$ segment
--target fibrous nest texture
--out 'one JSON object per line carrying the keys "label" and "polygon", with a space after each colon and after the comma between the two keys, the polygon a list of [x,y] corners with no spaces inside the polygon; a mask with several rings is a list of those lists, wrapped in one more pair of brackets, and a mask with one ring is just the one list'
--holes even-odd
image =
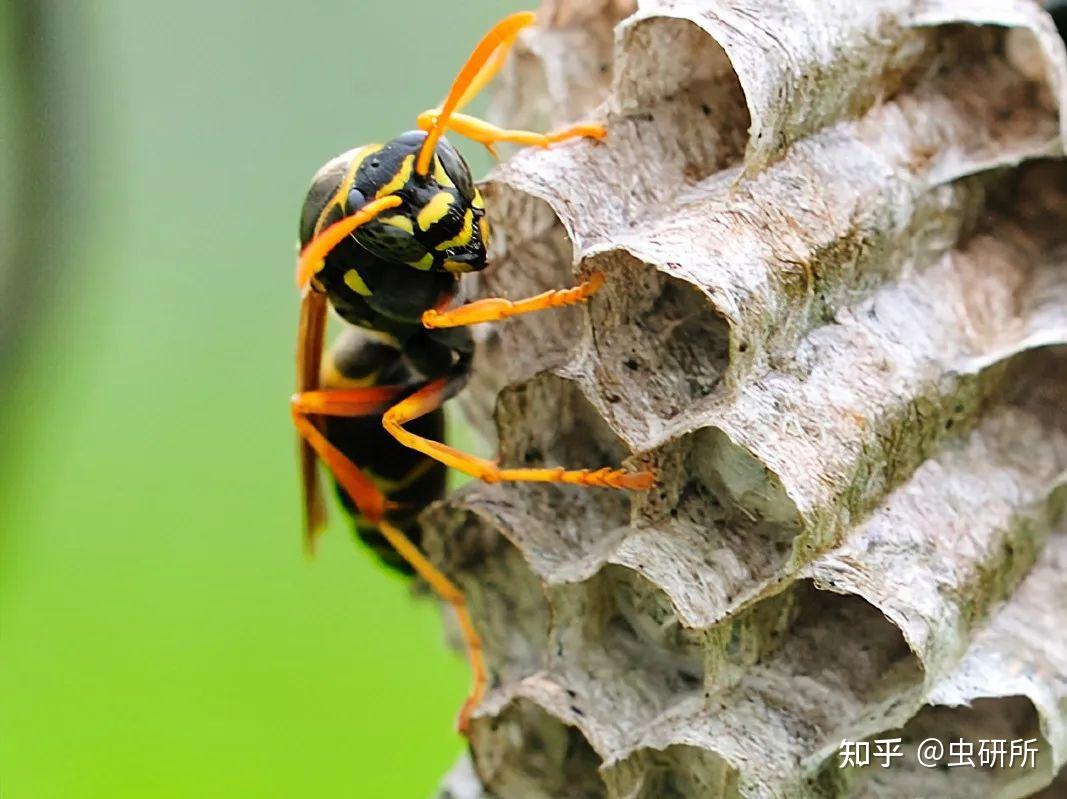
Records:
{"label": "fibrous nest texture", "polygon": [[[770,0],[558,0],[547,4],[506,70],[494,111],[512,126],[550,127],[579,118],[604,120],[608,138],[517,153],[494,170],[484,187],[496,241],[477,293],[514,297],[563,286],[599,269],[608,283],[586,306],[517,318],[484,333],[469,408],[509,464],[653,468],[657,486],[641,494],[529,485],[471,485],[425,515],[431,556],[467,590],[488,657],[492,686],[473,723],[470,758],[449,779],[444,793],[455,797],[665,799],[677,797],[987,797],[1066,796],[1067,743],[1067,312],[1067,58],[1051,17],[1032,0]],[[923,768],[913,746],[928,739],[1037,739],[1035,767]],[[840,768],[841,741],[901,737],[905,755],[890,767]]]}

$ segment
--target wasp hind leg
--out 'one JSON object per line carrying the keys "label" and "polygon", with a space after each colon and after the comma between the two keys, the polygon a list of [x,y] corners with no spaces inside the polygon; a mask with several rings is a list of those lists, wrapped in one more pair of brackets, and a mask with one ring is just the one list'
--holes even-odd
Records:
{"label": "wasp hind leg", "polygon": [[570,470],[561,467],[547,468],[500,468],[496,463],[455,449],[443,443],[430,440],[406,430],[404,425],[438,408],[458,390],[462,383],[441,378],[433,381],[388,409],[383,416],[384,427],[401,443],[461,472],[489,483],[509,481],[560,483],[631,490],[646,490],[655,482],[651,471],[631,472],[614,468]]}
{"label": "wasp hind leg", "polygon": [[401,392],[401,388],[385,386],[365,388],[309,391],[295,394],[290,404],[294,423],[301,437],[327,466],[363,516],[378,529],[386,540],[439,597],[453,608],[465,641],[472,678],[472,686],[458,716],[457,727],[462,734],[467,735],[471,715],[484,695],[486,687],[486,673],[481,639],[473,625],[463,592],[425,557],[403,532],[385,518],[389,503],[370,477],[330,442],[327,438],[310,420],[309,415],[338,416],[376,415]]}

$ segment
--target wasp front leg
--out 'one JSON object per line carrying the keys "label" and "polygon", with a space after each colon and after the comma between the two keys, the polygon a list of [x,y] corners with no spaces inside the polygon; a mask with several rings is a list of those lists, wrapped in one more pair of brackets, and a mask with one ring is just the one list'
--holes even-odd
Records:
{"label": "wasp front leg", "polygon": [[511,300],[504,298],[487,298],[474,301],[453,309],[430,309],[422,314],[422,324],[428,328],[443,328],[465,326],[506,319],[515,316],[548,309],[568,306],[586,301],[604,285],[603,274],[596,272],[587,280],[573,288],[554,290],[520,300]]}

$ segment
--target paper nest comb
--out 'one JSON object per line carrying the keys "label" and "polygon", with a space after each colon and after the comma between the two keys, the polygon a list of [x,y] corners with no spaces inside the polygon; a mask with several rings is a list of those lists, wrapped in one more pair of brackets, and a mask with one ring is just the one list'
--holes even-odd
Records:
{"label": "paper nest comb", "polygon": [[[558,1],[547,5],[505,73],[495,112],[508,124],[547,127],[580,118],[606,120],[608,139],[520,152],[494,170],[484,187],[496,241],[479,292],[516,297],[560,286],[600,268],[608,284],[587,306],[523,317],[484,332],[470,404],[509,464],[653,467],[660,479],[648,495],[539,486],[471,484],[425,515],[431,556],[467,590],[491,671],[491,688],[474,721],[470,753],[441,790],[448,797],[667,799],[678,797],[1022,797],[1044,790],[1067,761],[1067,366],[1067,61],[1054,24],[1038,3],[1023,0],[657,0],[632,8],[623,0]],[[926,739],[1038,739],[1036,768],[922,768],[913,745]],[[841,741],[902,737],[905,755],[889,768],[839,768]],[[1044,796],[1067,796],[1064,776]]]}

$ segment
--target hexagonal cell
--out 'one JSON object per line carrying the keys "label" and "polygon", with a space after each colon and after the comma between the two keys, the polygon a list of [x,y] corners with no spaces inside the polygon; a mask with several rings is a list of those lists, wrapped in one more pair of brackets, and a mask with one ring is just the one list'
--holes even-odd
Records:
{"label": "hexagonal cell", "polygon": [[[549,374],[542,374],[531,380],[510,386],[499,395],[497,407],[497,428],[507,433],[501,437],[501,464],[522,468],[563,466],[569,469],[619,468],[631,453],[604,421],[574,382]],[[528,491],[552,493],[555,508],[596,508],[595,514],[582,511],[581,516],[599,520],[594,536],[626,523],[629,518],[630,499],[628,492],[566,485],[529,486]],[[559,523],[558,510],[545,517]],[[553,502],[545,502],[545,508],[553,507]]]}
{"label": "hexagonal cell", "polygon": [[[1051,751],[1049,744],[1041,734],[1038,715],[1032,703],[1023,696],[978,699],[964,707],[926,706],[901,729],[881,733],[873,739],[901,738],[902,755],[888,770],[873,765],[860,769],[851,769],[850,779],[863,796],[873,799],[894,799],[901,796],[936,796],[940,799],[970,799],[981,796],[1026,796],[1040,789],[1049,778]],[[993,741],[1006,741],[1003,759]],[[1016,757],[1011,759],[1011,741],[1019,741]],[[1035,750],[1031,765],[1026,740]],[[836,768],[838,763],[827,764],[826,769]],[[987,760],[982,762],[983,742]]]}
{"label": "hexagonal cell", "polygon": [[1007,401],[1034,414],[1052,429],[1067,433],[1067,407],[1063,401],[1067,393],[1067,345],[1041,347],[1015,356],[1008,365],[1005,383]]}
{"label": "hexagonal cell", "polygon": [[[921,61],[917,64],[909,77],[912,86],[959,71],[964,79],[966,70],[972,66],[987,65],[1002,71],[1012,71],[1029,83],[1029,87],[1017,86],[1013,97],[998,98],[1000,102],[1009,101],[1013,107],[1011,111],[1000,114],[996,124],[1032,124],[1023,121],[1023,107],[1029,105],[1032,113],[1034,102],[1055,116],[1056,102],[1050,80],[1055,80],[1040,40],[1026,27],[1009,27],[993,24],[973,24],[959,22],[939,24],[930,31],[931,40]],[[985,92],[987,99],[992,99],[987,87],[968,87],[962,79],[955,85],[962,93],[977,89]]]}
{"label": "hexagonal cell", "polygon": [[695,183],[741,158],[748,140],[750,117],[741,85],[725,52],[712,37],[688,20],[654,17],[624,28],[620,44],[613,98],[620,112],[627,117],[671,117],[674,130],[705,130],[702,138],[679,137],[676,146],[681,149],[687,182]]}
{"label": "hexagonal cell", "polygon": [[698,579],[702,594],[698,615],[711,623],[732,613],[784,577],[784,570],[793,555],[794,544],[803,527],[799,512],[776,475],[718,428],[705,428],[688,437],[685,457],[671,472],[664,471],[661,478],[664,482],[678,485],[677,498],[667,518],[652,521],[653,528],[701,538],[697,548],[699,572],[714,575],[714,580]]}
{"label": "hexagonal cell", "polygon": [[[706,633],[682,626],[667,597],[654,583],[629,569],[609,564],[582,584],[553,587],[550,595],[554,613],[553,646],[554,668],[582,670],[583,660],[611,672],[611,680],[627,687],[641,707],[629,702],[634,724],[652,717],[668,705],[686,695],[697,695],[703,690]],[[609,711],[607,705],[593,711]]]}
{"label": "hexagonal cell", "polygon": [[635,10],[636,0],[543,0],[538,12],[539,26],[519,39],[493,93],[490,116],[494,120],[506,120],[509,127],[536,130],[556,129],[584,118],[605,100],[611,84],[613,62],[614,24]]}
{"label": "hexagonal cell", "polygon": [[[494,235],[490,247],[490,269],[469,278],[464,290],[469,297],[502,297],[518,299],[574,285],[574,246],[559,217],[544,200],[502,184],[490,182],[483,187],[490,221],[500,235]],[[583,312],[577,308],[558,308],[551,311],[520,316],[492,325],[474,327],[479,342],[474,379],[482,382],[481,397],[492,398],[503,385],[567,362],[571,352],[584,338]]]}
{"label": "hexagonal cell", "polygon": [[[439,504],[423,515],[426,552],[463,590],[482,641],[490,687],[519,680],[541,668],[546,660],[550,614],[539,576],[533,572],[520,551],[502,535],[489,520],[469,510]],[[453,645],[459,650],[464,645],[456,627],[450,631]]]}
{"label": "hexagonal cell", "polygon": [[[873,705],[899,702],[902,691],[922,685],[923,673],[919,661],[909,647],[900,630],[875,607],[861,597],[818,590],[807,580],[798,582],[796,591],[800,592],[796,622],[788,635],[784,636],[781,648],[773,657],[774,663],[797,677],[804,676],[839,691],[844,703],[855,703],[864,716]],[[826,718],[832,729],[858,719],[836,714],[828,706]]]}
{"label": "hexagonal cell", "polygon": [[530,380],[510,387],[499,396],[497,408],[498,425],[509,432],[501,438],[501,454],[504,462],[517,466],[565,465],[569,468],[597,468],[620,463],[630,454],[624,444],[606,424],[575,382],[552,374],[543,373]]}
{"label": "hexagonal cell", "polygon": [[623,251],[613,251],[591,259],[590,265],[603,270],[608,281],[603,289],[590,300],[589,307],[599,382],[616,390],[604,398],[608,408],[633,421],[644,419],[644,425],[672,419],[696,402],[712,394],[720,384],[729,364],[730,327],[700,290],[690,284],[667,276]]}
{"label": "hexagonal cell", "polygon": [[476,768],[486,788],[495,795],[528,799],[602,799],[607,796],[606,788],[598,772],[601,760],[578,729],[565,724],[531,702],[521,699],[508,704],[498,716],[488,719],[476,719],[473,725],[472,742]]}
{"label": "hexagonal cell", "polygon": [[[1042,156],[1059,134],[1057,103],[1048,80],[1055,80],[1039,41],[1027,29],[991,25],[951,23],[925,29],[926,43],[918,61],[900,76],[899,96],[894,99],[894,112],[909,120],[918,134],[909,145],[910,162],[904,165],[931,184],[941,184],[999,166],[1013,166],[1023,159]],[[879,149],[898,147],[877,130],[883,119],[875,112],[861,127]]]}
{"label": "hexagonal cell", "polygon": [[[858,733],[900,717],[910,703],[920,701],[924,672],[898,628],[861,597],[819,591],[807,580],[795,583],[796,615],[792,628],[778,639],[779,645],[748,670],[735,686],[711,696],[703,716],[709,747],[744,765],[740,779],[747,784],[774,784],[794,787],[807,762],[836,750],[843,738],[855,738]],[[758,757],[751,747],[756,740],[763,745]]]}
{"label": "hexagonal cell", "polygon": [[706,799],[737,796],[738,771],[720,757],[694,746],[673,745],[661,750],[642,750],[607,769],[603,777],[612,789],[613,795],[633,799]]}

